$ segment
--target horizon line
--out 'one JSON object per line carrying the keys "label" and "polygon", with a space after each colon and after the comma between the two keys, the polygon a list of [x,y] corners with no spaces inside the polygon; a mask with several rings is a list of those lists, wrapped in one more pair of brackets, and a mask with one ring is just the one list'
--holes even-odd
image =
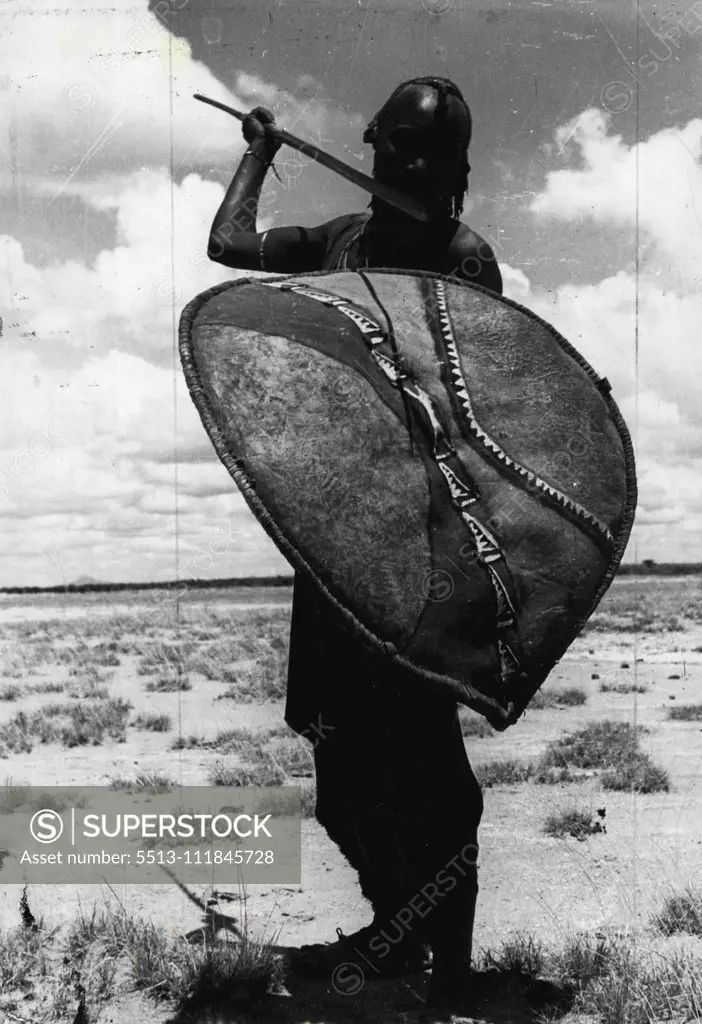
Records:
{"label": "horizon line", "polygon": [[[47,586],[30,585],[26,586],[20,585],[0,587],[0,594],[78,593],[122,590],[171,589],[183,588],[187,590],[261,586],[266,587],[276,587],[293,586],[295,575],[272,574],[263,576],[230,577],[209,579],[181,579],[160,581],[134,582],[101,581],[93,580],[82,582],[80,580],[69,584],[58,584]],[[702,563],[672,562],[657,562],[651,559],[644,559],[640,562],[623,563],[619,566],[615,575],[672,575],[676,574],[689,575],[702,574]]]}

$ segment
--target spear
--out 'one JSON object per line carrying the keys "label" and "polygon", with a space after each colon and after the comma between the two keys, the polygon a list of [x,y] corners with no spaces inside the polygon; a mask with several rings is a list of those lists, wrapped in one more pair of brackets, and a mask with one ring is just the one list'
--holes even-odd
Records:
{"label": "spear", "polygon": [[[424,222],[429,221],[429,214],[420,202],[352,167],[341,160],[327,153],[312,143],[306,142],[284,130],[265,124],[264,128],[266,133],[338,174],[356,185],[417,220]],[[247,115],[225,104],[195,92],[194,98],[200,101],[222,110],[242,121]]]}

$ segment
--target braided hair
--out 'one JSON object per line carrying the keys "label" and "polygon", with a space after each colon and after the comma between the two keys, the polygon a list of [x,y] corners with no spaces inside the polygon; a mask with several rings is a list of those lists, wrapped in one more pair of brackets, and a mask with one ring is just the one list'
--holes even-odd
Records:
{"label": "braided hair", "polygon": [[470,169],[468,158],[468,148],[472,132],[472,120],[470,110],[460,90],[450,79],[434,76],[425,76],[404,81],[397,86],[388,99],[367,125],[363,134],[363,141],[375,146],[379,130],[387,119],[388,109],[395,98],[406,89],[418,86],[430,86],[437,91],[437,106],[435,119],[440,128],[444,126],[448,115],[448,97],[453,95],[463,106],[468,119],[468,140],[463,151],[454,184],[454,189],[449,201],[449,216],[458,219],[463,209],[464,198],[468,188],[468,176]]}

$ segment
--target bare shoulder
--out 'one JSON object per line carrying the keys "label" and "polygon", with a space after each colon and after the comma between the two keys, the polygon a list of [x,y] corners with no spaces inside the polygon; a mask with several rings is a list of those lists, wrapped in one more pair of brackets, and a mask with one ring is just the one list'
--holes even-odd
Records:
{"label": "bare shoulder", "polygon": [[[240,266],[257,269],[261,268],[274,273],[301,273],[317,271],[324,268],[329,247],[342,229],[352,219],[347,215],[330,220],[313,227],[293,226],[271,228],[265,232],[240,236],[249,240],[249,250],[248,258],[245,263],[237,253],[237,262],[226,262],[226,265]],[[239,240],[238,249],[244,247]]]}
{"label": "bare shoulder", "polygon": [[461,222],[449,246],[448,257],[451,275],[487,288],[502,295],[502,279],[496,257],[489,243],[468,225]]}
{"label": "bare shoulder", "polygon": [[355,213],[341,215],[323,223],[312,229],[327,241],[331,241],[343,230],[352,223],[361,220],[365,215],[361,213]]}

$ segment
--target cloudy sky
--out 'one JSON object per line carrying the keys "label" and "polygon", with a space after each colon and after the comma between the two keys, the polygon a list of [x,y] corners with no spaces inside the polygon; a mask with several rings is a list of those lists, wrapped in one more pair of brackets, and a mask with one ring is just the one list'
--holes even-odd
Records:
{"label": "cloudy sky", "polygon": [[[249,514],[228,475],[215,458],[183,385],[174,345],[178,316],[186,300],[232,273],[208,263],[205,254],[209,224],[244,148],[237,122],[190,99],[196,90],[244,109],[261,103],[274,109],[282,125],[370,172],[371,154],[361,141],[362,127],[400,79],[430,73],[452,76],[463,90],[474,112],[471,191],[464,217],[494,244],[509,294],[552,322],[608,378],[635,437],[640,477],[639,517],[627,559],[702,560],[702,3],[641,1],[639,23],[628,0],[486,2],[479,10],[465,0],[123,0],[0,0],[0,348],[0,585],[51,585],[87,574],[102,580],[146,580],[284,572],[287,565]],[[281,183],[271,177],[263,224],[313,223],[365,206],[366,196],[315,165],[299,165],[288,150],[278,160]]]}

